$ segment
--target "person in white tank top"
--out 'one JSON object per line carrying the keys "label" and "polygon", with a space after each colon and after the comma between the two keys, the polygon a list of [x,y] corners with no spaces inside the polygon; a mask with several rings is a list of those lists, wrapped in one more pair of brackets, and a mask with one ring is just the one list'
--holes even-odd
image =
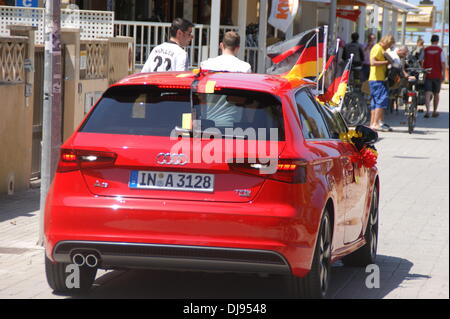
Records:
{"label": "person in white tank top", "polygon": [[154,72],[185,71],[189,70],[189,60],[188,55],[184,48],[189,45],[193,38],[192,32],[194,24],[187,20],[178,18],[173,21],[170,31],[170,40],[154,48],[148,58],[141,72],[143,73]]}
{"label": "person in white tank top", "polygon": [[209,59],[201,63],[201,69],[205,70],[216,71],[232,72],[247,73],[251,73],[252,71],[250,64],[237,58],[240,48],[240,38],[239,34],[233,31],[231,31],[226,33],[223,40],[220,45],[222,51],[222,55],[214,58]]}

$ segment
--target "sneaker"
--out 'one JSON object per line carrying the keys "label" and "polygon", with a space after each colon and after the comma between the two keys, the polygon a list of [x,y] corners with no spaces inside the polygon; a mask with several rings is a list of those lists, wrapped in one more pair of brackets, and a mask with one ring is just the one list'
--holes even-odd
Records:
{"label": "sneaker", "polygon": [[430,118],[429,112],[428,114],[427,112],[424,116],[425,119],[426,117],[426,119]]}
{"label": "sneaker", "polygon": [[389,125],[385,124],[384,123],[381,127],[381,130],[384,132],[392,132],[393,130]]}
{"label": "sneaker", "polygon": [[439,113],[438,112],[434,112],[432,115],[433,118],[435,118],[439,117]]}

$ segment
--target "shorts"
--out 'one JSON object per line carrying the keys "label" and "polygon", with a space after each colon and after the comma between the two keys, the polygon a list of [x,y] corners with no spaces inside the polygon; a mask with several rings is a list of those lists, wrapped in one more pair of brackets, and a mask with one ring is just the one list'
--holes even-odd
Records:
{"label": "shorts", "polygon": [[441,89],[441,79],[426,79],[425,84],[425,92],[431,92],[435,94],[439,94]]}
{"label": "shorts", "polygon": [[369,83],[371,94],[371,103],[370,110],[372,111],[376,109],[387,109],[389,105],[389,92],[386,84],[385,81],[369,81]]}

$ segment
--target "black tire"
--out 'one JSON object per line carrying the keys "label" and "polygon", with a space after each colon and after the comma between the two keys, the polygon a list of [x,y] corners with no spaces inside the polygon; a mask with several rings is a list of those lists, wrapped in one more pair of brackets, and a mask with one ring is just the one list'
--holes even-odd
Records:
{"label": "black tire", "polygon": [[409,107],[408,114],[408,133],[411,134],[413,133],[416,125],[417,111],[417,97],[413,97],[413,99],[412,103]]}
{"label": "black tire", "polygon": [[66,273],[66,269],[69,264],[61,263],[54,263],[45,256],[45,268],[47,280],[48,283],[55,293],[76,294],[87,292],[92,286],[95,280],[97,269],[84,266],[79,268],[80,272],[80,288],[68,288],[66,284],[67,277],[71,274],[70,273]]}
{"label": "black tire", "polygon": [[395,109],[395,113],[398,113],[398,111],[402,106],[403,108],[404,99],[403,101],[403,96],[398,96],[397,99],[397,108]]}
{"label": "black tire", "polygon": [[296,297],[308,299],[322,299],[326,297],[329,288],[331,269],[331,252],[332,230],[331,220],[328,211],[325,211],[322,218],[313,260],[311,271],[303,278],[293,277],[294,290]]}
{"label": "black tire", "polygon": [[373,194],[372,199],[369,218],[365,234],[366,245],[365,245],[356,251],[342,259],[345,266],[358,267],[365,267],[375,263],[377,254],[378,240],[379,216],[379,195],[378,188],[376,187]]}

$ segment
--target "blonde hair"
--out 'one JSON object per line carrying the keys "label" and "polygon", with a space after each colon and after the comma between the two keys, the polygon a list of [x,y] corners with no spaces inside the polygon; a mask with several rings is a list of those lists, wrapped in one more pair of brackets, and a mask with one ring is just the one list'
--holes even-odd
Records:
{"label": "blonde hair", "polygon": [[390,47],[396,43],[395,39],[392,34],[382,37],[382,38],[379,43],[381,45],[384,47]]}

